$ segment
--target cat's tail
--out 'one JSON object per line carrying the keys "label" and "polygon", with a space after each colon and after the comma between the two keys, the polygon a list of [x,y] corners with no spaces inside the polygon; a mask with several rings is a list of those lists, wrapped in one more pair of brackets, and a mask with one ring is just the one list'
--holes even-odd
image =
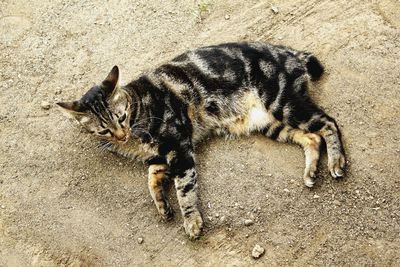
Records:
{"label": "cat's tail", "polygon": [[312,81],[316,81],[320,79],[324,72],[324,67],[321,63],[317,58],[317,57],[310,53],[306,52],[298,52],[297,57],[302,61],[306,68],[308,73],[310,76]]}

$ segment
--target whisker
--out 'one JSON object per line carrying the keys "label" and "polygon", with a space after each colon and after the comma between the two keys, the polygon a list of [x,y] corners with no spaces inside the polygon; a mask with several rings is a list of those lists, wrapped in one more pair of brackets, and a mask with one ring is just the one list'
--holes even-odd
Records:
{"label": "whisker", "polygon": [[151,119],[157,119],[161,121],[161,122],[165,122],[166,121],[162,119],[157,117],[151,116],[153,117],[144,118],[134,123],[131,127],[135,127],[136,126],[144,123],[147,122]]}
{"label": "whisker", "polygon": [[138,130],[146,134],[152,139],[153,139],[153,136],[146,130],[142,128],[134,128],[132,132],[132,136],[133,135],[137,137],[139,137],[134,131]]}

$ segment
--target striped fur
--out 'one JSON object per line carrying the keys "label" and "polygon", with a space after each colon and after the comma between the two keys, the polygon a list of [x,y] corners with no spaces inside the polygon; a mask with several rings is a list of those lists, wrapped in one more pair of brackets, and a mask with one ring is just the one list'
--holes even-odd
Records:
{"label": "striped fur", "polygon": [[189,51],[179,56],[123,86],[118,85],[118,68],[114,67],[102,84],[91,89],[78,101],[58,103],[67,113],[78,120],[82,126],[102,140],[104,146],[125,156],[141,160],[149,164],[149,190],[160,214],[167,219],[171,217],[172,212],[164,194],[163,185],[168,176],[174,179],[186,233],[192,238],[196,238],[200,235],[203,224],[197,196],[197,175],[195,167],[194,146],[210,134],[238,136],[259,132],[272,139],[282,142],[293,142],[303,147],[305,154],[305,169],[303,177],[305,185],[309,187],[313,186],[319,158],[321,139],[325,141],[328,154],[328,169],[334,178],[343,176],[345,160],[339,129],[334,119],[324,113],[310,98],[307,92],[307,84],[309,79],[317,81],[325,70],[316,57],[309,53],[297,51],[290,48],[261,43],[228,43]]}

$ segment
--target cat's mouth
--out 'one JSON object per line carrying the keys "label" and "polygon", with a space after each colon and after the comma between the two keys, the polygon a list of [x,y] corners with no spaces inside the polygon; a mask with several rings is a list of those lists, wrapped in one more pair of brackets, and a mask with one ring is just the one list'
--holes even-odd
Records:
{"label": "cat's mouth", "polygon": [[121,130],[122,131],[117,131],[113,133],[113,139],[114,143],[120,144],[124,144],[128,142],[131,136],[129,131],[125,131]]}
{"label": "cat's mouth", "polygon": [[124,144],[128,142],[130,138],[130,136],[128,132],[125,136],[117,138],[115,138],[115,141],[119,144]]}

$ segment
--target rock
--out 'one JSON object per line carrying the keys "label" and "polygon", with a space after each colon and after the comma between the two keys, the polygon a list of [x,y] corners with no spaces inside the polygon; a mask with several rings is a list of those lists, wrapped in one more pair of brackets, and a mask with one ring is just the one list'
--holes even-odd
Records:
{"label": "rock", "polygon": [[259,258],[264,254],[265,250],[264,248],[257,244],[256,244],[252,251],[252,256],[254,259],[258,259]]}
{"label": "rock", "polygon": [[253,220],[249,219],[247,219],[244,221],[244,225],[247,226],[249,226],[254,224]]}
{"label": "rock", "polygon": [[228,15],[225,15],[225,20],[229,20],[230,19],[230,15],[226,14]]}
{"label": "rock", "polygon": [[316,194],[314,194],[313,198],[316,199],[320,198],[320,196]]}
{"label": "rock", "polygon": [[144,238],[139,237],[137,240],[138,244],[142,244],[144,240],[142,239]]}
{"label": "rock", "polygon": [[289,193],[291,191],[289,189],[285,188],[283,190],[284,192]]}
{"label": "rock", "polygon": [[50,109],[51,106],[49,102],[47,101],[42,101],[41,104],[41,108],[46,110]]}
{"label": "rock", "polygon": [[271,9],[274,14],[278,14],[279,12],[279,10],[277,6],[272,5],[271,8]]}
{"label": "rock", "polygon": [[333,203],[334,205],[339,206],[341,205],[341,202],[338,200],[334,200]]}

